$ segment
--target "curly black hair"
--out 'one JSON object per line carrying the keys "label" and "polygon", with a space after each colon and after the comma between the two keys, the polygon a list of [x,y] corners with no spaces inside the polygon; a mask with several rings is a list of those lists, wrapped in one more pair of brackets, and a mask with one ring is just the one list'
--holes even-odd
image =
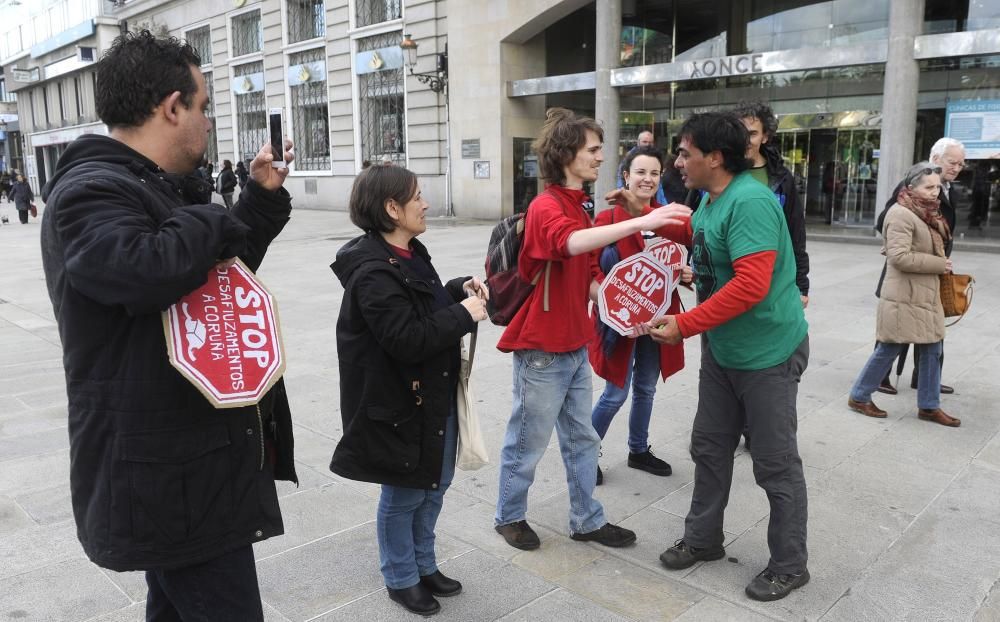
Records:
{"label": "curly black hair", "polygon": [[739,119],[747,119],[745,118],[757,119],[761,123],[764,135],[769,139],[773,137],[777,131],[778,127],[778,121],[773,111],[770,106],[759,100],[754,101],[740,101],[733,112]]}
{"label": "curly black hair", "polygon": [[95,99],[98,116],[110,128],[141,126],[150,116],[163,99],[177,90],[182,94],[180,100],[185,107],[190,107],[198,86],[190,69],[201,66],[201,59],[192,46],[173,37],[158,38],[145,29],[137,33],[127,33],[116,38],[97,66]]}
{"label": "curly black hair", "polygon": [[729,112],[710,112],[699,114],[693,114],[684,123],[678,133],[679,138],[685,138],[706,155],[714,151],[719,151],[723,157],[723,168],[734,175],[748,169],[750,164],[746,157],[746,152],[749,145],[749,133],[739,117]]}

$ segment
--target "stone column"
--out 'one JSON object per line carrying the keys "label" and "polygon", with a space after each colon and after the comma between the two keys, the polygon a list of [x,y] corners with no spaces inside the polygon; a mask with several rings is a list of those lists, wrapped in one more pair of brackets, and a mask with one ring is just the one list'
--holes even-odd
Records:
{"label": "stone column", "polygon": [[602,124],[604,129],[604,150],[605,160],[600,169],[599,177],[594,189],[595,213],[605,208],[604,195],[615,187],[618,163],[619,121],[620,102],[618,90],[610,85],[611,69],[618,67],[620,62],[620,42],[622,18],[621,4],[619,0],[596,0],[596,60],[595,119]]}
{"label": "stone column", "polygon": [[914,58],[914,39],[921,31],[925,0],[894,0],[890,3],[888,54],[885,69],[881,138],[876,199],[876,215],[878,214],[909,167],[918,159],[914,153],[919,83],[919,64]]}

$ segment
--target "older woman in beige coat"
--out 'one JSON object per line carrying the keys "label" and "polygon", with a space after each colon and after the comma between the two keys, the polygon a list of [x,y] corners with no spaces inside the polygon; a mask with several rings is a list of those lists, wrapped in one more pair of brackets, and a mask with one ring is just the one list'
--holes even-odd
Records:
{"label": "older woman in beige coat", "polygon": [[941,182],[940,168],[926,161],[912,166],[904,179],[904,184],[885,218],[883,254],[887,256],[887,270],[878,306],[876,328],[877,346],[851,389],[848,407],[869,417],[885,418],[888,414],[872,403],[871,396],[905,344],[918,344],[916,349],[919,360],[918,393],[918,418],[946,426],[958,427],[961,421],[940,410],[940,368],[938,361],[945,332],[943,308],[941,304],[939,275],[952,270],[951,260],[945,256],[945,243],[952,238],[950,230],[941,213],[938,199]]}

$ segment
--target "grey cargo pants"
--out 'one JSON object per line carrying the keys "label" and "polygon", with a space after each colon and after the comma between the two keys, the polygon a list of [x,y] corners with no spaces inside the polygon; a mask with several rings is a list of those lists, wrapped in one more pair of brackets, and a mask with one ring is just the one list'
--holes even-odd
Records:
{"label": "grey cargo pants", "polygon": [[771,368],[749,371],[722,368],[713,356],[707,342],[703,340],[698,406],[693,426],[690,451],[695,465],[694,486],[691,506],[685,522],[685,542],[692,547],[701,548],[722,545],[724,541],[723,522],[732,482],[734,455],[745,422],[753,440],[750,451],[756,483],[766,492],[770,507],[770,518],[767,537],[771,557],[768,567],[777,574],[798,574],[806,568],[807,494],[802,464],[797,447],[797,423],[796,400],[799,380],[808,363],[809,345],[807,335],[787,360]]}

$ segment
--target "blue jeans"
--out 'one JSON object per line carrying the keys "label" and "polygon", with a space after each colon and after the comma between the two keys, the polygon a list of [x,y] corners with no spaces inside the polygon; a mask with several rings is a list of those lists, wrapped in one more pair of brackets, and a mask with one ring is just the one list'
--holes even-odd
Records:
{"label": "blue jeans", "polygon": [[648,448],[648,431],[656,385],[660,370],[660,347],[647,336],[643,336],[634,340],[634,364],[629,366],[622,389],[609,380],[592,413],[592,423],[600,438],[604,438],[612,420],[624,403],[628,395],[631,382],[633,393],[629,422],[628,446],[631,453],[645,453]]}
{"label": "blue jeans", "polygon": [[[850,392],[850,397],[857,402],[867,403],[871,402],[871,397],[882,379],[891,368],[893,362],[904,348],[904,344],[898,344],[877,342],[876,347],[860,374]],[[940,378],[941,368],[938,360],[942,352],[942,342],[928,344],[919,344],[915,346],[915,356],[919,362],[918,383],[918,408],[932,410],[940,407]]]}
{"label": "blue jeans", "polygon": [[528,490],[533,482],[536,467],[544,453],[555,427],[566,472],[570,503],[569,527],[572,533],[585,533],[601,528],[606,522],[602,505],[593,497],[600,440],[591,423],[592,374],[585,347],[572,352],[552,353],[536,350],[515,350],[513,360],[513,407],[502,447],[499,480],[499,492],[495,520],[497,526],[518,522],[526,518]]}
{"label": "blue jeans", "polygon": [[434,551],[436,523],[442,508],[444,496],[454,477],[457,441],[457,416],[453,406],[452,414],[447,418],[443,465],[438,490],[428,490],[382,485],[377,514],[377,534],[380,557],[380,566],[387,588],[402,589],[418,584],[420,576],[431,575],[438,570]]}

